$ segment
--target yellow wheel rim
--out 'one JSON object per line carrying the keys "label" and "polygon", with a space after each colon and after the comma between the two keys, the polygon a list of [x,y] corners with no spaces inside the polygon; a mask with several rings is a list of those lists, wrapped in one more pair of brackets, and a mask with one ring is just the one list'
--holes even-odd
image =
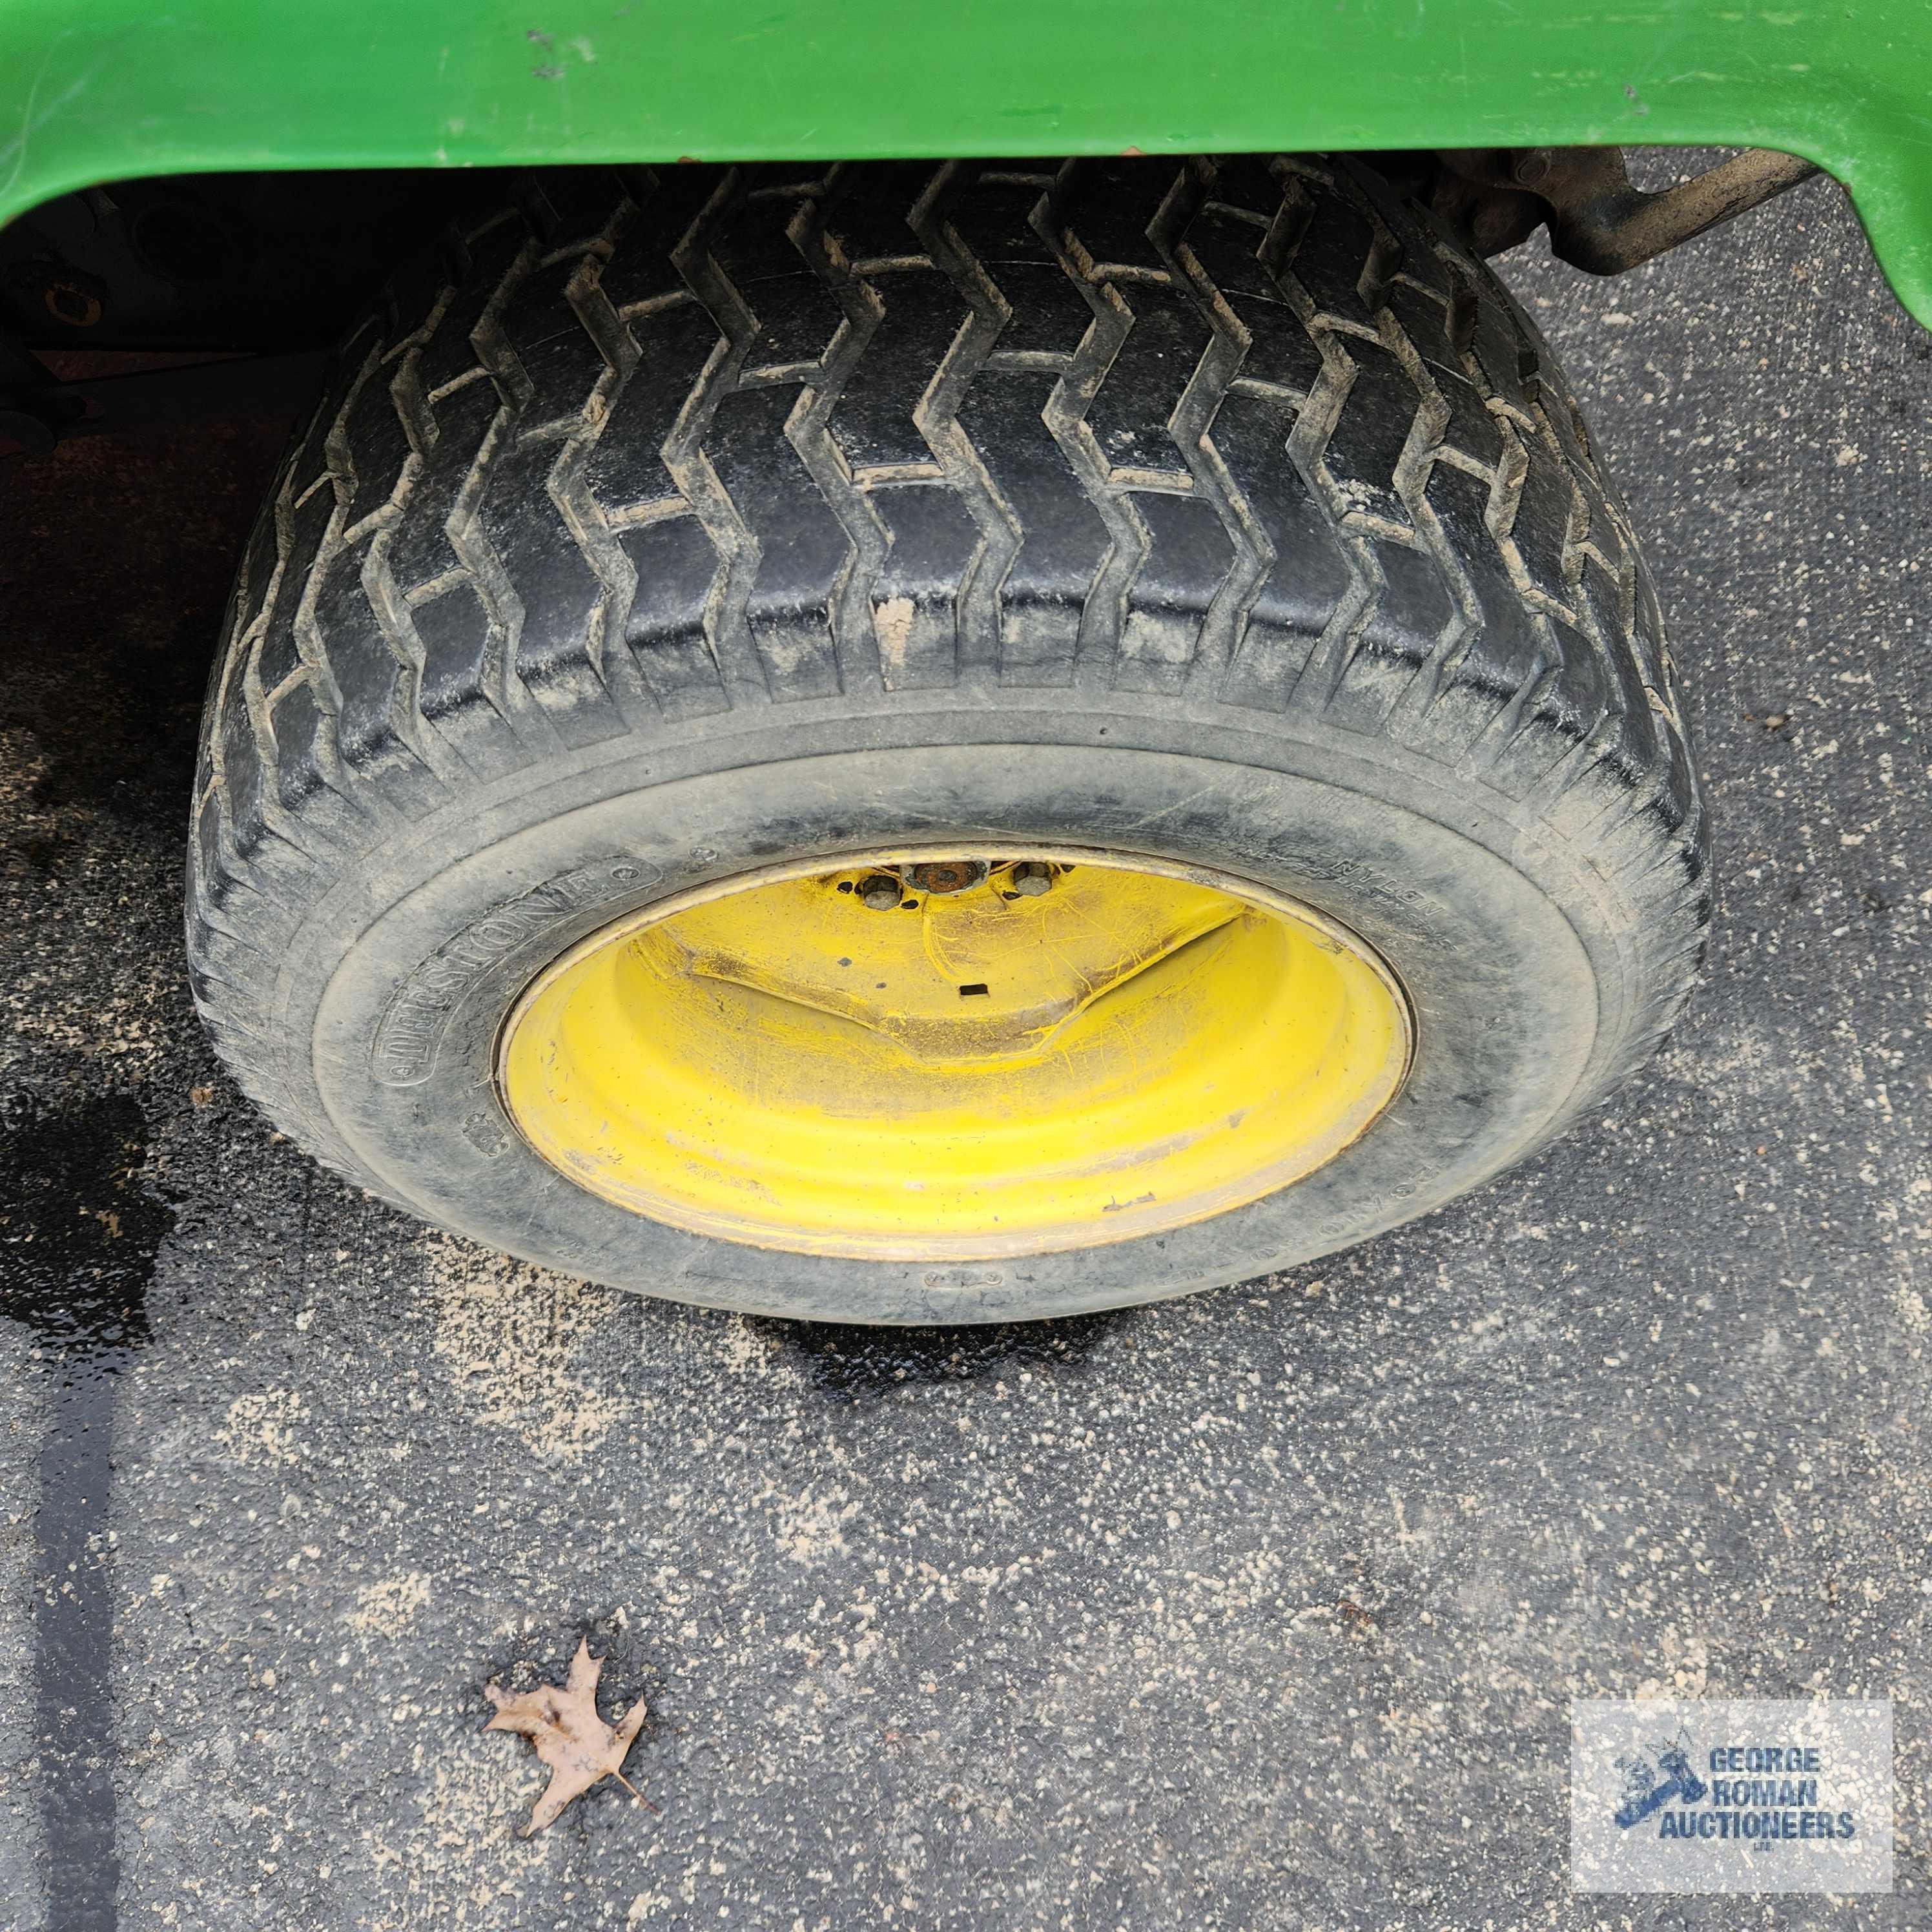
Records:
{"label": "yellow wheel rim", "polygon": [[1142,1237],[1250,1203],[1320,1168],[1364,1132],[1401,1086],[1412,1051],[1408,1010],[1390,973],[1361,942],[1290,900],[1205,872],[1082,851],[895,853],[838,865],[772,868],[646,909],[595,935],[553,964],[524,994],[503,1030],[498,1075],[507,1111],[534,1149],[584,1187],[621,1207],[688,1230],[779,1250],[878,1259],[973,1258],[1062,1250]]}

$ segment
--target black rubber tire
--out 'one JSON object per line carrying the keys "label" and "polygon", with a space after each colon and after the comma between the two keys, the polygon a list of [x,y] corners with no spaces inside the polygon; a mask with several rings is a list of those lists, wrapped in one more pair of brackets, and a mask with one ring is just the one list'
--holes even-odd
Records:
{"label": "black rubber tire", "polygon": [[[250,542],[210,695],[194,812],[188,928],[196,997],[221,1052],[270,1117],[334,1169],[430,1220],[564,1270],[689,1301],[830,1319],[943,1322],[1064,1314],[1246,1278],[1367,1237],[1463,1192],[1547,1140],[1652,1051],[1690,988],[1708,910],[1705,824],[1651,581],[1547,350],[1490,272],[1365,168],[1282,158],[714,170],[547,175],[420,264],[352,339]],[[1372,942],[1403,978],[1419,1029],[1408,1082],[1370,1132],[1318,1173],[1264,1201],[1166,1234],[987,1266],[820,1260],[704,1239],[626,1215],[546,1166],[508,1125],[492,1086],[496,1029],[530,976],[589,932],[649,901],[781,858],[850,854],[909,839],[1085,845],[1213,865],[1298,897]]]}

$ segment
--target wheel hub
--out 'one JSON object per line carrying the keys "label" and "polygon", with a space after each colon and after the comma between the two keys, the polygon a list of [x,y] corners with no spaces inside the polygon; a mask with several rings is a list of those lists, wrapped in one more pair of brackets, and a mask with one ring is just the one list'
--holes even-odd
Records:
{"label": "wheel hub", "polygon": [[1288,900],[1208,874],[1099,854],[886,854],[841,865],[774,868],[648,909],[587,940],[536,980],[506,1027],[498,1073],[507,1110],[534,1148],[582,1185],[626,1208],[698,1232],[799,1252],[879,1258],[960,1258],[1048,1251],[1137,1237],[1240,1205],[1312,1171],[1358,1136],[1394,1095],[1409,1060],[1411,1024],[1394,977],[1362,944]]}

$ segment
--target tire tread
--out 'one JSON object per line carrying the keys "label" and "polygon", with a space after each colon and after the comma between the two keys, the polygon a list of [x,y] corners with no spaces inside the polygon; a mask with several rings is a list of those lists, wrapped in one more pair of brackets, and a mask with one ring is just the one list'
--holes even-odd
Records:
{"label": "tire tread", "polygon": [[[1331,158],[1144,160],[584,171],[528,178],[508,204],[446,234],[345,345],[328,393],[292,447],[244,560],[208,707],[190,847],[189,948],[202,1006],[220,1036],[274,1039],[262,919],[290,925],[346,866],[478,778],[500,778],[569,747],[745,708],[926,687],[1121,688],[1390,736],[1601,854],[1664,962],[1656,1033],[1689,992],[1708,906],[1706,829],[1658,605],[1630,526],[1553,359],[1490,269],[1363,166]],[[290,1100],[250,1052],[244,1082],[278,1112]]]}

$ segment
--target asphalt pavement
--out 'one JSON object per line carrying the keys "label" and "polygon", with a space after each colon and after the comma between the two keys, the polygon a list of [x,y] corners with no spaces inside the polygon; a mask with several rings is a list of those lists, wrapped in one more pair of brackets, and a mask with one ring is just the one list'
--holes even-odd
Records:
{"label": "asphalt pavement", "polygon": [[[812,1328],[689,1310],[545,1275],[416,1224],[320,1172],[242,1100],[198,1033],[180,957],[182,847],[196,718],[230,564],[279,448],[274,423],[129,432],[0,476],[0,1918],[13,1932],[388,1932],[611,1927],[1402,1928],[1922,1927],[1928,1912],[1932,1017],[1923,968],[1932,875],[1923,559],[1932,522],[1932,340],[1897,308],[1836,189],[1821,183],[1643,272],[1600,284],[1524,253],[1503,266],[1564,358],[1650,549],[1702,736],[1722,892],[1706,984],[1658,1061],[1544,1156],[1450,1210],[1341,1258],[1188,1301],[1040,1328],[902,1333]],[[1570,1700],[1664,1691],[1894,1699],[1899,1792],[1894,1893],[1846,1900],[1576,1896],[1568,1865]],[[606,1714],[641,1695],[650,1714],[626,1768],[654,1810],[607,1780],[534,1839],[517,1835],[545,1774],[520,1739],[483,1732],[486,1684],[556,1680],[582,1635],[607,1663]]]}

